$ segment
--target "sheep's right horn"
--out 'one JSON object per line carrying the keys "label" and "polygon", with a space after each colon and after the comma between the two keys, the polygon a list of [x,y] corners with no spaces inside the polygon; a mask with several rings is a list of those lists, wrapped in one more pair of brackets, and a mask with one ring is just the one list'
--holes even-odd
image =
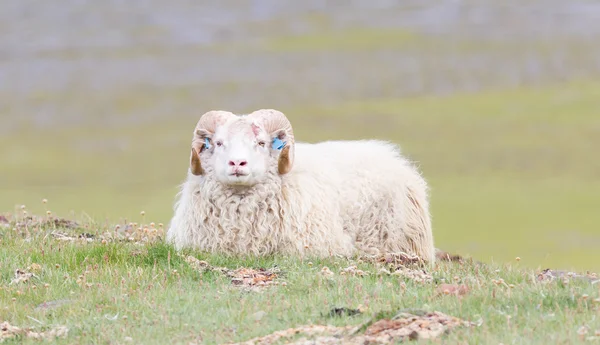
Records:
{"label": "sheep's right horn", "polygon": [[222,124],[235,115],[231,112],[218,110],[214,110],[207,112],[201,116],[194,130],[192,142],[192,150],[190,162],[190,166],[192,174],[197,175],[202,175],[204,172],[199,155],[203,151],[206,139],[210,139],[215,132],[217,127]]}
{"label": "sheep's right horn", "polygon": [[191,173],[196,176],[199,176],[203,174],[203,170],[202,168],[200,159],[197,151],[192,147],[191,151],[191,155],[190,164]]}

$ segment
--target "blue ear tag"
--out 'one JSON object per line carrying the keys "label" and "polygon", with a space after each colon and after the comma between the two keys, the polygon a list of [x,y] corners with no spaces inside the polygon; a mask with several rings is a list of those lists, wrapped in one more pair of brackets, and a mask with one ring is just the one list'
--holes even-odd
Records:
{"label": "blue ear tag", "polygon": [[207,149],[211,148],[210,147],[209,139],[207,138],[205,138],[205,148]]}
{"label": "blue ear tag", "polygon": [[278,138],[275,138],[272,143],[272,148],[276,150],[281,150],[286,144],[287,143],[283,141]]}

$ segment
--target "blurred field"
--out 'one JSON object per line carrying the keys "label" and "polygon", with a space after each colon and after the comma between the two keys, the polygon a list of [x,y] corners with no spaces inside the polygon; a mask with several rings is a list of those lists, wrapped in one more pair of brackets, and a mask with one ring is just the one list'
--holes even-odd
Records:
{"label": "blurred field", "polygon": [[48,207],[57,215],[86,215],[96,219],[139,218],[139,211],[167,224],[178,184],[185,176],[192,129],[201,113],[217,108],[240,112],[269,107],[278,108],[290,116],[299,140],[379,138],[395,141],[419,165],[431,184],[436,245],[445,250],[470,254],[483,261],[506,261],[520,255],[525,266],[600,270],[600,197],[600,167],[595,151],[600,142],[600,5],[592,1],[458,2],[406,2],[395,6],[378,3],[342,6],[312,1],[285,4],[265,1],[177,2],[150,7],[134,4],[73,2],[59,10],[41,1],[8,1],[0,4],[0,211],[13,212],[15,205],[26,204],[29,210],[43,212],[41,198],[49,199]]}

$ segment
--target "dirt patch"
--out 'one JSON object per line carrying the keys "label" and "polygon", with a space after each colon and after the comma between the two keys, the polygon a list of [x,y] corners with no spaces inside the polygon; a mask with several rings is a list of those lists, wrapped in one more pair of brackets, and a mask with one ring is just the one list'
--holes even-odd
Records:
{"label": "dirt patch", "polygon": [[52,340],[58,337],[66,337],[69,331],[67,327],[63,326],[59,326],[45,331],[36,331],[32,328],[22,328],[14,326],[9,323],[5,321],[0,323],[0,343],[9,340],[13,340],[22,337],[37,339],[42,340]]}
{"label": "dirt patch", "polygon": [[288,339],[298,336],[304,336],[294,342],[288,342],[288,344],[304,345],[313,344],[347,344],[351,345],[376,344],[392,344],[408,340],[425,339],[433,339],[448,333],[458,327],[470,327],[474,324],[455,317],[449,316],[440,312],[435,311],[414,314],[410,313],[400,313],[390,319],[381,319],[358,326],[352,326],[338,327],[317,325],[303,326],[275,332],[269,335],[230,345],[269,345],[284,339]]}
{"label": "dirt patch", "polygon": [[262,268],[258,269],[246,268],[239,268],[233,271],[229,271],[225,274],[231,278],[231,282],[233,285],[247,289],[255,290],[257,288],[265,287],[271,285],[278,285],[278,283],[275,279],[279,276],[276,274],[280,271],[277,269],[269,269],[269,270]]}
{"label": "dirt patch", "polygon": [[131,223],[125,224],[115,224],[112,230],[103,230],[97,233],[81,232],[91,227],[87,224],[81,224],[73,220],[51,216],[44,216],[30,215],[22,218],[18,217],[12,221],[11,218],[4,218],[8,223],[4,224],[0,218],[0,225],[7,227],[11,226],[27,238],[33,233],[40,231],[50,231],[50,235],[57,241],[72,242],[93,242],[97,241],[105,244],[111,242],[127,242],[137,244],[141,244],[150,243],[163,240],[165,234],[165,230],[160,222],[158,226],[153,222],[146,224]]}
{"label": "dirt patch", "polygon": [[396,267],[391,267],[391,269],[383,268],[379,269],[379,274],[392,275],[401,277],[405,279],[411,280],[418,283],[424,284],[428,284],[434,282],[433,276],[429,274],[426,270],[422,269],[417,269],[400,266]]}
{"label": "dirt patch", "polygon": [[327,334],[328,336],[341,337],[346,332],[351,331],[354,327],[352,326],[340,327],[316,325],[307,325],[294,328],[290,328],[285,330],[277,331],[266,336],[254,338],[245,342],[226,344],[229,345],[269,345],[284,339],[288,339],[298,335],[313,336],[319,334]]}
{"label": "dirt patch", "polygon": [[75,229],[82,227],[75,221],[62,218],[51,217],[47,217],[27,216],[20,220],[15,223],[15,228],[19,229],[50,228]]}
{"label": "dirt patch", "polygon": [[360,343],[369,343],[376,342],[386,344],[396,342],[400,340],[429,339],[436,338],[456,327],[461,326],[469,326],[469,323],[458,318],[446,315],[440,312],[430,312],[423,315],[414,315],[407,313],[402,313],[390,320],[383,319],[374,323],[367,328],[364,334],[364,341]]}
{"label": "dirt patch", "polygon": [[[383,255],[369,256],[363,256],[359,258],[363,261],[372,263],[389,264],[400,265],[408,267],[421,267],[425,266],[424,260],[417,256],[402,252],[396,253],[388,253]],[[465,263],[471,263],[475,261],[471,258],[466,258],[460,255],[447,252],[436,248],[435,253],[436,260],[440,262],[453,262],[462,264]],[[481,262],[476,262],[474,263],[481,264]]]}
{"label": "dirt patch", "polygon": [[402,277],[420,283],[429,283],[433,282],[433,277],[427,272],[425,262],[420,257],[401,252],[396,253],[388,253],[383,255],[371,256],[363,256],[359,258],[360,261],[374,264],[379,266],[379,274],[394,275]]}
{"label": "dirt patch", "polygon": [[86,233],[80,234],[69,234],[64,232],[58,231],[54,231],[50,234],[57,240],[62,241],[74,241],[80,239],[90,242],[95,238],[95,236],[91,234]]}
{"label": "dirt patch", "polygon": [[421,267],[424,265],[424,261],[419,257],[415,255],[411,255],[403,252],[399,252],[397,253],[388,253],[383,255],[369,256],[362,256],[358,259],[365,262],[382,264],[387,265],[391,264],[396,266],[400,265],[408,267],[414,266]]}
{"label": "dirt patch", "polygon": [[192,256],[186,256],[184,260],[195,270],[201,273],[212,271],[218,272],[225,275],[230,278],[232,285],[239,287],[245,290],[255,291],[259,291],[263,288],[273,285],[286,285],[285,281],[284,283],[276,279],[281,275],[281,271],[277,268],[266,269],[264,268],[255,269],[242,267],[234,270],[222,267],[214,267],[207,262],[196,258]]}
{"label": "dirt patch", "polygon": [[545,269],[536,275],[537,280],[541,282],[550,282],[556,280],[560,280],[566,283],[570,280],[583,280],[591,282],[593,284],[597,284],[600,280],[600,279],[596,273],[592,273],[580,274],[573,272],[563,271],[557,270]]}

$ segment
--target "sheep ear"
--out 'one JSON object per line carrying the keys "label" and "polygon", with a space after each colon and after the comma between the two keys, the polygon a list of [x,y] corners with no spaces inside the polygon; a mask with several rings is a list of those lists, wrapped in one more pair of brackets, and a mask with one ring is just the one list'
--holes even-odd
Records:
{"label": "sheep ear", "polygon": [[287,135],[285,131],[281,130],[271,134],[272,138],[271,147],[274,150],[282,150],[287,144]]}
{"label": "sheep ear", "polygon": [[272,141],[271,148],[274,150],[280,150],[278,161],[278,171],[281,175],[289,173],[292,169],[294,158],[293,143],[291,146],[288,142],[288,137],[286,132],[282,130],[275,133]]}
{"label": "sheep ear", "polygon": [[275,150],[280,150],[284,148],[286,144],[286,142],[276,137],[276,138],[273,139],[272,144],[272,148]]}
{"label": "sheep ear", "polygon": [[194,134],[193,145],[197,150],[199,154],[200,153],[206,149],[209,149],[211,146],[211,133],[205,130],[201,129],[197,129]]}
{"label": "sheep ear", "polygon": [[196,150],[192,147],[191,151],[190,168],[192,174],[196,176],[199,176],[203,174],[203,170],[201,164],[200,158]]}

